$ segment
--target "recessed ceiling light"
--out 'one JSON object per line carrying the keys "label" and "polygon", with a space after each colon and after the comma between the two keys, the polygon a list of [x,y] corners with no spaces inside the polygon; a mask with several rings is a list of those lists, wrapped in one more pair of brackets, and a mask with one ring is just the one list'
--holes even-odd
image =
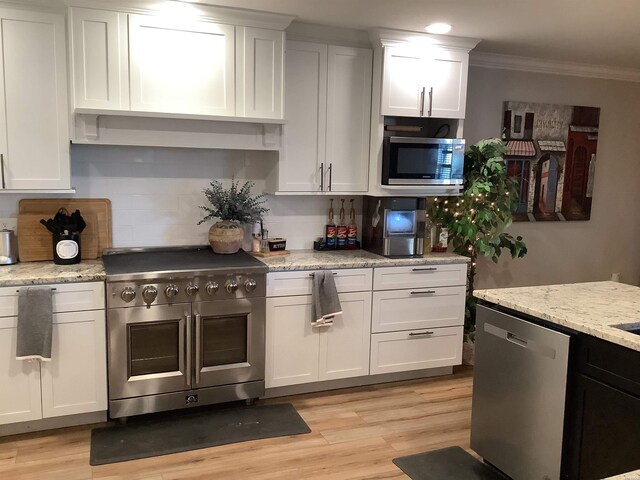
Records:
{"label": "recessed ceiling light", "polygon": [[434,23],[425,27],[425,29],[428,33],[435,34],[444,34],[448,33],[451,29],[452,27],[450,24],[446,23]]}

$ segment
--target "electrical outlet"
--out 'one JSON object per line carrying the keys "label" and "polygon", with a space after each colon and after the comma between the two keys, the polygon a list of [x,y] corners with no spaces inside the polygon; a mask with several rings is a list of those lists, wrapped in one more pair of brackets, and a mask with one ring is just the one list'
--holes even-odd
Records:
{"label": "electrical outlet", "polygon": [[17,228],[17,218],[0,218],[0,229],[5,229],[14,230],[14,232]]}

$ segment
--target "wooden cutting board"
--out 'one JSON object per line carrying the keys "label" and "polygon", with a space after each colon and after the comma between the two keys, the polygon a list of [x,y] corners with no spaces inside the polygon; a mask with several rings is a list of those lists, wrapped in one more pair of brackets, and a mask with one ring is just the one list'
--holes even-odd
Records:
{"label": "wooden cutting board", "polygon": [[[112,225],[111,200],[103,198],[47,198],[43,199],[23,199],[18,202],[18,217],[19,221],[18,234],[19,257],[21,261],[35,261],[52,259],[52,244],[51,235],[46,228],[38,223],[38,227],[47,235],[39,238],[38,243],[30,235],[38,230],[29,229],[22,231],[26,241],[21,241],[20,222],[20,215],[34,214],[38,217],[36,224],[42,218],[46,219],[53,218],[56,212],[61,208],[66,208],[70,213],[78,209],[86,220],[87,227],[82,235],[81,246],[83,259],[89,259],[88,254],[95,255],[91,258],[100,258],[104,249],[112,247]],[[33,217],[24,219],[24,225],[33,227]],[[87,235],[87,252],[85,255],[85,231]],[[97,245],[93,251],[93,236],[95,236]],[[35,256],[31,250],[38,252]],[[42,258],[47,250],[47,256]],[[24,260],[23,255],[29,260]],[[30,246],[29,250],[25,249]]]}
{"label": "wooden cutting board", "polygon": [[[53,253],[52,234],[40,223],[40,219],[44,218],[45,220],[53,217],[48,215],[38,214],[19,214],[17,231],[18,239],[19,258],[21,262],[53,260]],[[85,213],[81,211],[83,217],[87,225],[80,237],[81,259],[86,260],[97,259],[99,254],[98,245],[98,224],[96,215],[92,212]]]}

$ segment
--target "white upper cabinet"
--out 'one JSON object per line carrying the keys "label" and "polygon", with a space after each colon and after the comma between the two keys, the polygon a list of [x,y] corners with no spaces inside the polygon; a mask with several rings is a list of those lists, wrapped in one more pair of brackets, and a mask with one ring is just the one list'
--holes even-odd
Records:
{"label": "white upper cabinet", "polygon": [[430,64],[431,94],[430,99],[430,116],[440,118],[457,118],[461,119],[465,117],[466,100],[468,69],[469,56],[467,52],[442,48],[436,50]]}
{"label": "white upper cabinet", "polygon": [[327,116],[326,155],[330,170],[327,184],[330,191],[343,192],[367,192],[368,186],[370,122],[372,67],[372,51],[368,49],[328,46]]}
{"label": "white upper cabinet", "polygon": [[4,72],[0,77],[0,157],[3,190],[62,190],[70,188],[69,135],[69,122],[67,96],[65,22],[64,16],[56,14],[0,9],[0,64]]}
{"label": "white upper cabinet", "polygon": [[236,65],[237,89],[236,103],[238,116],[258,118],[283,119],[283,78],[284,44],[284,32],[269,29],[246,27],[236,27],[237,57]]}
{"label": "white upper cabinet", "polygon": [[411,49],[399,47],[385,47],[384,52],[383,87],[382,94],[382,114],[390,116],[406,116],[417,117],[422,116],[424,91],[426,83],[426,64],[421,52]]}
{"label": "white upper cabinet", "polygon": [[[105,115],[205,119],[209,116],[215,120],[256,119],[258,123],[283,123],[284,30],[293,17],[259,12],[239,13],[235,10],[204,5],[196,7],[199,13],[192,15],[169,15],[156,11],[127,10],[122,12],[70,7],[70,39],[72,55],[73,106],[80,115]],[[84,124],[84,118],[78,123],[83,141],[99,136],[94,120]]]}
{"label": "white upper cabinet", "polygon": [[408,38],[406,32],[399,32],[380,30],[379,34],[383,51],[383,66],[381,103],[380,114],[388,116],[429,117],[463,119],[465,114],[469,52],[480,41],[475,39],[429,35],[416,33]]}
{"label": "white upper cabinet", "polygon": [[74,7],[70,9],[70,23],[71,35],[73,98],[75,108],[89,108],[123,110],[129,110],[128,48],[127,15],[123,13]]}
{"label": "white upper cabinet", "polygon": [[370,115],[371,106],[372,50],[294,41],[288,41],[286,49],[285,84],[286,124],[284,128],[284,147],[279,161],[278,192],[366,192],[368,187]]}
{"label": "white upper cabinet", "polygon": [[311,192],[322,191],[324,185],[321,181],[325,160],[327,109],[327,45],[304,42],[288,41],[286,46],[285,85],[285,117],[288,123],[283,127],[285,140],[279,163],[279,183],[278,190],[286,192]]}
{"label": "white upper cabinet", "polygon": [[130,88],[131,110],[157,112],[231,116],[235,115],[235,26],[195,20],[181,21],[171,18],[142,15],[129,15]]}

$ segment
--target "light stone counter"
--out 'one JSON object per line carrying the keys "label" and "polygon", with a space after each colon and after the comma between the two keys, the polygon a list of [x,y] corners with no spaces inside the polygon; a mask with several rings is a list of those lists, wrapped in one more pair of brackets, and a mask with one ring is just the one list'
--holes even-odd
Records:
{"label": "light stone counter", "polygon": [[591,335],[640,352],[640,336],[614,327],[621,324],[630,324],[636,328],[640,328],[640,288],[620,283],[607,281],[603,282],[582,283],[558,285],[477,290],[473,293],[477,298],[569,328],[573,330]]}
{"label": "light stone counter", "polygon": [[292,250],[289,256],[258,258],[268,266],[270,272],[281,271],[328,269],[357,268],[422,265],[455,264],[464,264],[469,262],[469,258],[455,254],[445,253],[433,253],[421,258],[388,258],[362,250],[325,251],[305,250]]}
{"label": "light stone counter", "polygon": [[50,261],[40,262],[22,262],[12,265],[4,265],[0,266],[0,286],[31,285],[58,283],[70,283],[79,282],[102,281],[106,280],[102,260],[83,260],[81,263],[73,265],[57,265]]}

